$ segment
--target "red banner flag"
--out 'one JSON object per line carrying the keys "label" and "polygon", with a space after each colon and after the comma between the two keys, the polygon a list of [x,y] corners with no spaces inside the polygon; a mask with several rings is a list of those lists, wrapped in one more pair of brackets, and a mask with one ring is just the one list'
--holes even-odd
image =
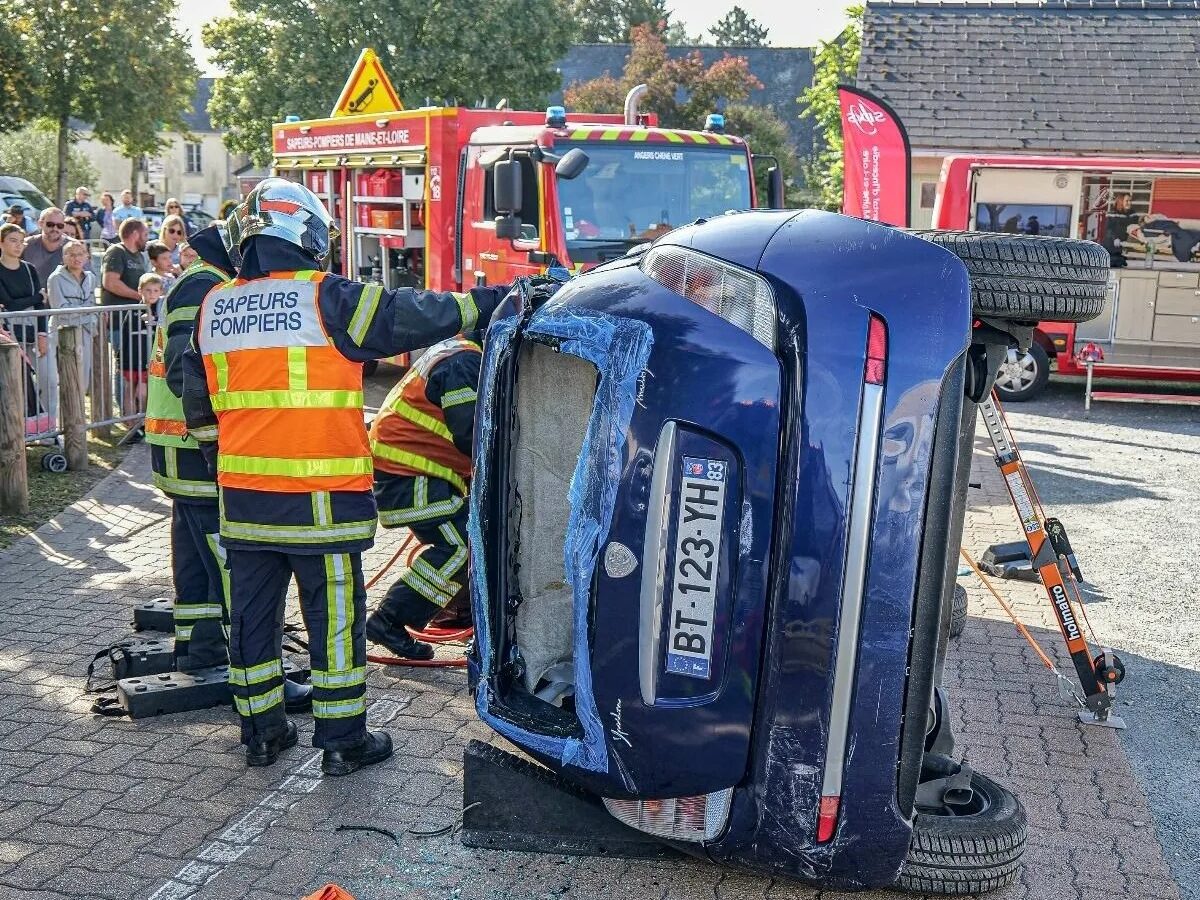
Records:
{"label": "red banner flag", "polygon": [[838,90],[842,121],[844,177],[842,210],[844,214],[906,228],[910,220],[911,157],[908,138],[900,119],[884,101],[856,88],[841,85]]}

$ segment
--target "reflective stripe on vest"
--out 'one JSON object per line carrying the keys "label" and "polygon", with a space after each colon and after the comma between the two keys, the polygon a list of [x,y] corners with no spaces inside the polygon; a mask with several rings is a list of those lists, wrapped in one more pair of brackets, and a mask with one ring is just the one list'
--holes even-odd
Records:
{"label": "reflective stripe on vest", "polygon": [[216,288],[205,297],[195,338],[204,362],[210,398],[218,420],[221,450],[218,460],[218,482],[224,487],[271,492],[370,491],[372,479],[372,462],[362,412],[362,366],[338,352],[322,323],[319,301],[320,285],[324,272],[274,273],[247,282],[239,279]]}
{"label": "reflective stripe on vest", "polygon": [[181,398],[174,395],[166,381],[167,369],[165,355],[168,328],[181,321],[193,322],[199,309],[199,304],[168,310],[170,299],[183,284],[200,276],[217,278],[219,282],[227,282],[228,276],[214,266],[200,262],[189,268],[160,303],[168,312],[160,321],[155,333],[152,357],[148,367],[147,406],[144,426],[148,443],[164,446],[194,449],[198,447],[197,442],[188,436]]}
{"label": "reflective stripe on vest", "polygon": [[382,411],[372,424],[370,438],[377,469],[399,475],[428,475],[446,480],[464,495],[467,491],[467,481],[471,473],[471,460],[454,445],[453,437],[445,422],[443,408],[475,400],[474,386],[448,391],[439,406],[430,401],[427,395],[429,373],[440,363],[460,352],[481,352],[480,346],[460,336],[440,343],[429,349],[392,390],[384,402]]}

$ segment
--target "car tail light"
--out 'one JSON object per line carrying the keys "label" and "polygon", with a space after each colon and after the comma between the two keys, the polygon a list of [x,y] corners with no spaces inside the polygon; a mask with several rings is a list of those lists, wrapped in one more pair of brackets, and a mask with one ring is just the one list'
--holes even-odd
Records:
{"label": "car tail light", "polygon": [[733,789],[729,788],[709,794],[665,799],[633,800],[603,799],[609,813],[627,825],[658,837],[689,842],[702,842],[714,840],[722,831],[728,819]]}
{"label": "car tail light", "polygon": [[644,254],[639,266],[645,275],[742,329],[768,348],[775,349],[776,311],[773,293],[768,283],[757,274],[690,249],[669,245],[653,247]]}
{"label": "car tail light", "polygon": [[874,313],[870,314],[867,348],[867,356],[864,374],[864,379],[868,384],[883,385],[885,376],[887,352],[887,335],[886,326],[882,318]]}
{"label": "car tail light", "polygon": [[840,801],[840,796],[822,796],[820,802],[818,820],[817,843],[826,843],[833,837],[836,827]]}

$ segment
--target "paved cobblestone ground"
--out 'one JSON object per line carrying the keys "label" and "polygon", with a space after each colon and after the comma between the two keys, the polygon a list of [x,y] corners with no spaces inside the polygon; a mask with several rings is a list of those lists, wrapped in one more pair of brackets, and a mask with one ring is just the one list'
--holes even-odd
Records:
{"label": "paved cobblestone ground", "polygon": [[[422,838],[403,832],[436,828],[455,821],[461,805],[461,752],[468,738],[490,736],[474,719],[461,671],[371,670],[372,717],[392,731],[398,754],[390,763],[348,779],[322,782],[305,720],[300,744],[270,769],[245,769],[231,710],[222,709],[135,722],[94,718],[81,676],[92,651],[126,635],[133,605],[170,592],[165,502],[149,487],[146,447],[139,447],[92,495],[0,555],[0,898],[154,898],[160,900],[297,897],[334,880],[363,900],[378,898],[587,898],[619,892],[622,898],[838,898],[789,883],[733,874],[692,861],[640,862],[470,851],[447,836]],[[1030,839],[1023,879],[997,898],[1179,898],[1165,862],[1146,797],[1120,739],[1113,731],[1080,728],[1053,682],[989,596],[972,586],[972,619],[951,654],[945,678],[953,696],[959,743],[975,767],[1016,789],[1030,813]],[[990,459],[976,455],[983,490],[974,492],[965,543],[973,552],[1017,533]],[[1056,649],[1049,609],[1034,587],[1006,585],[1020,613],[1047,649]],[[1112,526],[1100,506],[1071,511],[1081,555]],[[397,535],[386,533],[365,564],[372,573],[396,548]],[[374,832],[335,832],[339,824],[377,825],[402,834],[398,844]]]}

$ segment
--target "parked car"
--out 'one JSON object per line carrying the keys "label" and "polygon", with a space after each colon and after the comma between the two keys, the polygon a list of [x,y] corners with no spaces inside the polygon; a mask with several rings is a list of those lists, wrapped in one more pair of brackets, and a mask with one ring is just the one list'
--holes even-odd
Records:
{"label": "parked car", "polygon": [[[476,637],[469,664],[478,713],[494,730],[572,784],[600,797],[613,816],[678,848],[723,864],[844,889],[898,885],[923,892],[975,893],[1013,881],[1025,844],[1025,810],[1007,789],[955,760],[941,676],[950,628],[977,402],[989,391],[1006,348],[1025,344],[1049,297],[1028,268],[1048,238],[1012,237],[1004,297],[970,281],[967,268],[993,250],[967,238],[904,231],[822,211],[736,213],[678,229],[637,253],[576,277],[552,295],[540,287],[499,310],[487,334],[477,412],[470,551]],[[1107,254],[1095,244],[1072,242],[1090,260],[1107,267]],[[1104,300],[1101,288],[1080,317],[1095,316]]]}
{"label": "parked car", "polygon": [[37,218],[41,211],[53,205],[52,201],[33,184],[25,179],[14,175],[0,174],[0,209],[6,212],[12,205],[20,205],[25,208],[25,231],[30,232],[36,228]]}

